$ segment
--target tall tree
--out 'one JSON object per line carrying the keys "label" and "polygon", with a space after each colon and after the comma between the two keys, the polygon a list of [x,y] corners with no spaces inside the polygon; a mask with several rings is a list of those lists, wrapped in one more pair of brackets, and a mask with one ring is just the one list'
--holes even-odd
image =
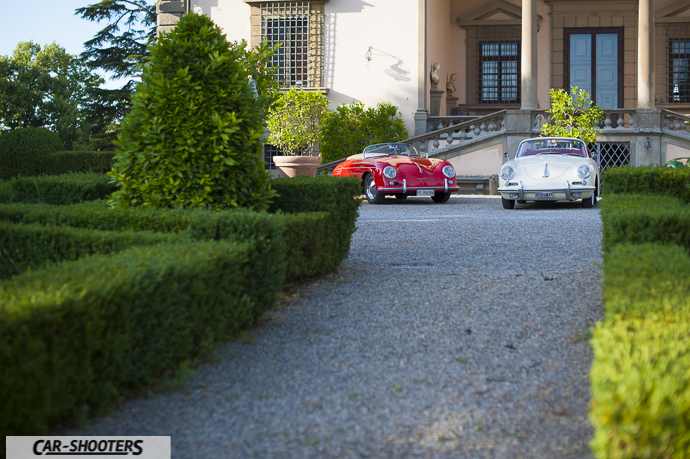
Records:
{"label": "tall tree", "polygon": [[[106,21],[107,25],[90,40],[84,43],[85,51],[80,55],[91,69],[101,69],[111,73],[117,78],[139,77],[141,73],[141,65],[150,58],[149,46],[155,43],[157,19],[155,1],[139,0],[102,0],[98,2],[76,10],[76,14],[87,20],[97,22]],[[99,89],[94,92],[92,102],[87,106],[92,127],[91,137],[98,146],[107,146],[117,137],[114,127],[128,112],[136,81],[130,79],[119,89]]]}
{"label": "tall tree", "polygon": [[69,54],[60,46],[54,43],[42,47],[32,42],[20,42],[11,57],[0,56],[0,125],[7,130],[23,127],[46,127],[57,133],[65,146],[70,149],[76,145],[87,142],[90,128],[84,108],[89,102],[93,92],[104,80],[84,66],[77,57]]}

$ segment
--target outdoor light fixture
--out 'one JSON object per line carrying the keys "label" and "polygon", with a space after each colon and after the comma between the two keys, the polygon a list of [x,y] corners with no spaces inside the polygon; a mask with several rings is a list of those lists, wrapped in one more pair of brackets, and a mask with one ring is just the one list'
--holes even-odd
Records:
{"label": "outdoor light fixture", "polygon": [[644,143],[644,148],[648,149],[651,148],[651,144],[650,143],[649,138],[647,138],[645,144]]}
{"label": "outdoor light fixture", "polygon": [[366,57],[367,61],[371,61],[372,59],[372,51],[373,47],[371,45],[368,49],[367,53],[365,55],[365,59]]}

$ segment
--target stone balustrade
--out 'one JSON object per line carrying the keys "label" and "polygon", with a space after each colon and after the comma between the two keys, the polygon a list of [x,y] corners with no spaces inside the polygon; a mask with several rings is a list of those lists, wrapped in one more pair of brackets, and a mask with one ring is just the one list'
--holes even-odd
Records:
{"label": "stone balustrade", "polygon": [[433,117],[435,121],[442,122],[442,120],[448,120],[448,126],[433,130],[427,133],[407,139],[406,142],[412,143],[422,152],[434,150],[455,144],[459,144],[476,140],[488,134],[505,131],[505,121],[506,111],[502,110],[495,113],[481,117],[467,117],[463,116],[447,117]]}
{"label": "stone balustrade", "polygon": [[[635,131],[636,109],[606,109],[602,120],[595,123],[595,125],[602,129],[602,133],[614,133],[610,131],[613,131],[622,133],[627,132],[631,133]],[[532,110],[532,117],[533,121],[532,132],[537,133],[541,133],[543,123],[551,124],[551,115],[544,110]]]}
{"label": "stone balustrade", "polygon": [[690,117],[668,110],[662,110],[662,130],[666,131],[670,131],[676,134],[686,134],[690,136]]}
{"label": "stone balustrade", "polygon": [[429,116],[427,119],[427,127],[426,132],[430,132],[449,127],[450,126],[459,124],[463,122],[468,121],[479,118],[479,116],[473,116],[462,115],[460,116]]}

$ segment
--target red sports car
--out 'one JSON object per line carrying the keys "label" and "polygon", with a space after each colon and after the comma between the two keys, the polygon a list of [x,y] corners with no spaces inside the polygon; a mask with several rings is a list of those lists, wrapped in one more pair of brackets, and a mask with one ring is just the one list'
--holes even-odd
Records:
{"label": "red sports car", "polygon": [[362,179],[363,191],[369,203],[376,204],[382,203],[386,195],[392,195],[401,200],[405,199],[409,196],[429,196],[435,203],[444,203],[448,201],[452,192],[460,190],[456,182],[456,174],[454,168],[447,161],[434,158],[423,158],[414,146],[401,143],[384,143],[367,146],[362,154],[352,155],[334,169],[332,176],[354,176]]}

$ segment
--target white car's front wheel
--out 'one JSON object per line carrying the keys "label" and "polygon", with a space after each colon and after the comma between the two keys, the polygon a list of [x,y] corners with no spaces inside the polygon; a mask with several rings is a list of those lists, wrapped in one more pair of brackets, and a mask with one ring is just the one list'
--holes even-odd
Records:
{"label": "white car's front wheel", "polygon": [[593,208],[597,201],[597,194],[598,190],[596,189],[595,189],[592,194],[590,198],[583,199],[582,202],[583,208]]}

